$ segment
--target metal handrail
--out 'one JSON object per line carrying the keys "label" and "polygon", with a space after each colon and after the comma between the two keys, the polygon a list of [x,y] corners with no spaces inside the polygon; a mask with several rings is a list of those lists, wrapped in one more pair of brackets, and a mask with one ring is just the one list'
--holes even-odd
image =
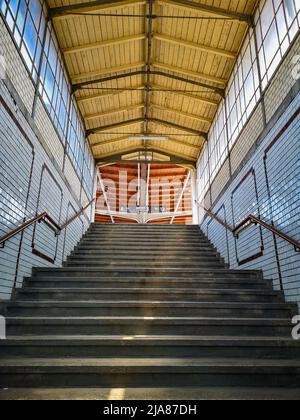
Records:
{"label": "metal handrail", "polygon": [[90,207],[95,200],[95,198],[85,206],[81,209],[70,219],[65,223],[61,225],[55,222],[53,218],[46,212],[44,212],[34,217],[6,234],[0,238],[0,246],[4,246],[6,242],[36,223],[44,223],[55,232],[56,236],[75,220],[82,215],[83,212],[89,207]]}
{"label": "metal handrail", "polygon": [[219,218],[219,217],[203,206],[201,204],[197,203],[198,206],[204,209],[204,210],[210,217],[218,222],[235,236],[238,236],[240,230],[245,229],[246,225],[252,224],[259,225],[270,231],[284,240],[288,242],[295,247],[295,249],[298,253],[300,250],[300,242],[294,239],[280,230],[274,226],[264,221],[258,217],[251,214],[244,219],[244,220],[234,227],[229,226],[228,224]]}

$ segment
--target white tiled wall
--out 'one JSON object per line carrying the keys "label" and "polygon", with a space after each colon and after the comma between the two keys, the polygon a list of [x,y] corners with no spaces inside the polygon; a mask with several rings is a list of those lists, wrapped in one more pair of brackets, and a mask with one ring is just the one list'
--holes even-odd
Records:
{"label": "white tiled wall", "polygon": [[[82,183],[76,174],[68,157],[64,165],[64,148],[42,104],[38,99],[34,121],[31,117],[34,94],[34,88],[23,63],[4,25],[0,21],[0,54],[5,56],[7,64],[7,79],[0,82],[0,96],[6,105],[0,104],[0,237],[24,221],[40,212],[47,211],[57,222],[62,224],[72,217],[79,209],[90,201],[82,187]],[[0,299],[9,299],[14,285],[18,287],[22,285],[24,276],[30,276],[32,267],[39,266],[61,266],[62,262],[72,250],[90,224],[92,211],[90,207],[84,214],[56,238],[53,231],[43,224],[28,228],[25,232],[8,241],[0,252]],[[55,260],[54,265],[32,253],[33,242],[36,250]]]}
{"label": "white tiled wall", "polygon": [[[290,53],[271,83],[266,95],[268,125],[258,144],[256,141],[262,129],[261,122],[261,111],[258,109],[236,143],[235,147],[239,152],[233,152],[233,176],[230,181],[227,173],[226,180],[217,177],[212,186],[213,200],[212,211],[231,226],[236,225],[250,214],[258,215],[267,222],[273,222],[275,226],[300,242],[300,93],[295,92],[295,82],[286,77],[289,82],[289,91],[285,83],[279,104],[280,90],[280,80],[284,80],[283,71],[289,73]],[[265,277],[273,280],[275,289],[280,289],[281,284],[288,301],[296,302],[300,305],[300,253],[295,251],[294,247],[265,229],[253,226],[241,233],[237,240],[217,222],[207,217],[203,221],[201,227],[229,264],[231,268],[252,269],[259,269],[263,270]],[[289,105],[283,106],[282,112],[277,113],[281,102],[284,102],[289,92],[290,101]],[[243,262],[251,257],[255,259],[244,264]],[[273,109],[271,105],[272,95],[274,95]],[[215,191],[219,192],[217,200]],[[271,147],[267,154],[267,147]],[[209,193],[205,199],[208,201]],[[274,115],[277,110],[275,120]]]}

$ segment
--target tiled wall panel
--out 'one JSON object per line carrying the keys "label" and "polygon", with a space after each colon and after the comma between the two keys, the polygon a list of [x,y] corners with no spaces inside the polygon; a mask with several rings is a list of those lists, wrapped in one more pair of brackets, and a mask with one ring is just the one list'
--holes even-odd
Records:
{"label": "tiled wall panel", "polygon": [[[275,122],[256,150],[229,183],[212,207],[212,211],[218,214],[222,220],[226,220],[229,225],[234,226],[249,214],[254,214],[271,223],[287,234],[299,241],[300,235],[300,92]],[[274,238],[273,234],[266,230],[253,226],[242,233],[240,239],[236,240],[231,233],[226,233],[222,226],[206,217],[202,224],[203,230],[208,233],[209,238],[218,249],[232,268],[251,269],[262,269],[266,277],[273,280],[275,289],[282,287],[288,300],[300,304],[300,253],[295,251],[294,247],[279,238]],[[240,188],[242,182],[252,170],[255,175],[256,192],[252,181],[248,181]],[[238,260],[252,256],[258,255],[241,266]],[[258,254],[262,243],[262,255]]]}

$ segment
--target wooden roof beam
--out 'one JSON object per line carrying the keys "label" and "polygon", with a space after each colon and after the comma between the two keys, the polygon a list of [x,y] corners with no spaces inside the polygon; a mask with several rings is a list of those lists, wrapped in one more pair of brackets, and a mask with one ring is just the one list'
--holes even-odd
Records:
{"label": "wooden roof beam", "polygon": [[137,118],[139,119],[135,119],[110,125],[97,127],[86,130],[86,135],[88,136],[92,134],[97,134],[97,132],[102,132],[109,131],[109,130],[122,128],[129,127],[134,125],[141,124],[145,121],[144,120],[143,118]]}
{"label": "wooden roof beam", "polygon": [[[204,97],[196,95],[197,94],[185,93],[184,91],[180,92],[176,90],[172,91],[172,89],[168,90],[166,92],[171,94],[183,96],[187,98],[187,99],[191,99],[204,103],[208,105],[214,106],[218,106],[219,105],[219,101]],[[162,91],[168,88],[158,85],[152,85],[152,89],[161,89]]]}
{"label": "wooden roof beam", "polygon": [[[116,73],[124,72],[135,69],[140,68],[145,66],[145,62],[136,62],[138,63],[127,64],[122,66],[114,67],[106,69],[101,69],[91,72],[83,73],[76,75],[71,75],[72,84],[75,85],[74,88],[77,89],[86,85],[97,83],[100,83],[117,79],[125,77],[123,75],[115,76],[109,76],[103,80],[99,81],[98,79],[90,81],[86,83],[79,83],[86,79],[90,79],[101,78],[102,76],[109,75]],[[131,75],[138,75],[140,72],[135,72]],[[80,86],[78,88],[76,85]]]}
{"label": "wooden roof beam", "polygon": [[159,3],[164,4],[170,4],[180,8],[189,9],[195,12],[200,12],[205,15],[222,18],[229,20],[243,22],[247,23],[250,26],[252,26],[252,16],[245,14],[229,10],[202,3],[198,3],[194,1],[190,0],[159,0]]}
{"label": "wooden roof beam", "polygon": [[137,110],[142,109],[144,108],[144,104],[139,104],[137,105],[129,106],[106,112],[102,113],[92,114],[84,116],[84,119],[87,120],[93,120],[93,119],[105,117],[113,115],[124,112],[128,112]]}
{"label": "wooden roof beam", "polygon": [[124,37],[105,41],[101,41],[77,46],[68,48],[62,50],[65,55],[69,55],[91,50],[102,48],[112,47],[113,46],[117,46],[133,42],[142,41],[146,40],[146,35],[145,33],[137,35]]}
{"label": "wooden roof beam", "polygon": [[205,80],[212,83],[217,84],[222,86],[224,89],[227,83],[227,80],[214,76],[212,76],[208,74],[204,74],[173,66],[161,63],[155,62],[153,65],[154,68],[160,69],[164,71],[169,71],[190,77],[194,77],[193,78]]}
{"label": "wooden roof beam", "polygon": [[237,57],[237,53],[221,49],[192,42],[164,35],[159,34],[155,34],[153,39],[173,44],[177,46],[181,46],[199,51],[206,53],[209,53],[220,56],[230,59],[236,59]]}
{"label": "wooden roof beam", "polygon": [[149,118],[149,121],[156,124],[170,128],[173,128],[177,130],[187,132],[187,133],[199,135],[199,137],[203,137],[206,139],[208,134],[205,132],[200,131],[192,129],[187,127],[172,123],[168,121],[161,120],[156,118]]}
{"label": "wooden roof beam", "polygon": [[182,117],[186,117],[187,118],[192,119],[197,122],[212,124],[213,121],[210,119],[202,116],[198,116],[194,114],[186,113],[182,111],[173,109],[174,108],[169,108],[153,104],[153,108],[163,111],[170,112],[176,114],[177,114]]}
{"label": "wooden roof beam", "polygon": [[129,91],[131,91],[128,89],[135,89],[136,91],[140,90],[142,93],[145,89],[145,85],[140,85],[132,88],[126,88],[118,90],[110,90],[108,87],[107,90],[100,93],[95,94],[87,95],[80,97],[76,97],[76,102],[80,103],[97,100],[98,99],[106,98],[107,97],[120,95]]}
{"label": "wooden roof beam", "polygon": [[129,6],[145,5],[147,0],[95,0],[93,1],[74,4],[69,5],[50,8],[49,15],[51,19],[65,19],[69,17],[74,17],[74,14],[86,13],[90,13],[91,15],[96,12],[107,10],[117,9]]}

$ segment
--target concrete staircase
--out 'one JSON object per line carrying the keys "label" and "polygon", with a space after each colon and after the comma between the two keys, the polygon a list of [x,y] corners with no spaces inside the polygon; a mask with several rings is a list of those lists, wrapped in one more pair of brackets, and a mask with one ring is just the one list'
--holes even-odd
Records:
{"label": "concrete staircase", "polygon": [[271,281],[265,280],[260,272],[227,269],[222,259],[197,226],[101,225],[92,226],[61,269],[35,269],[32,277],[25,279],[24,287],[16,291],[12,300],[5,305],[8,339],[0,342],[0,387],[177,387],[206,386],[279,387],[300,387],[300,343],[291,339],[291,319],[298,312],[295,305],[285,303],[283,293],[273,291]]}

